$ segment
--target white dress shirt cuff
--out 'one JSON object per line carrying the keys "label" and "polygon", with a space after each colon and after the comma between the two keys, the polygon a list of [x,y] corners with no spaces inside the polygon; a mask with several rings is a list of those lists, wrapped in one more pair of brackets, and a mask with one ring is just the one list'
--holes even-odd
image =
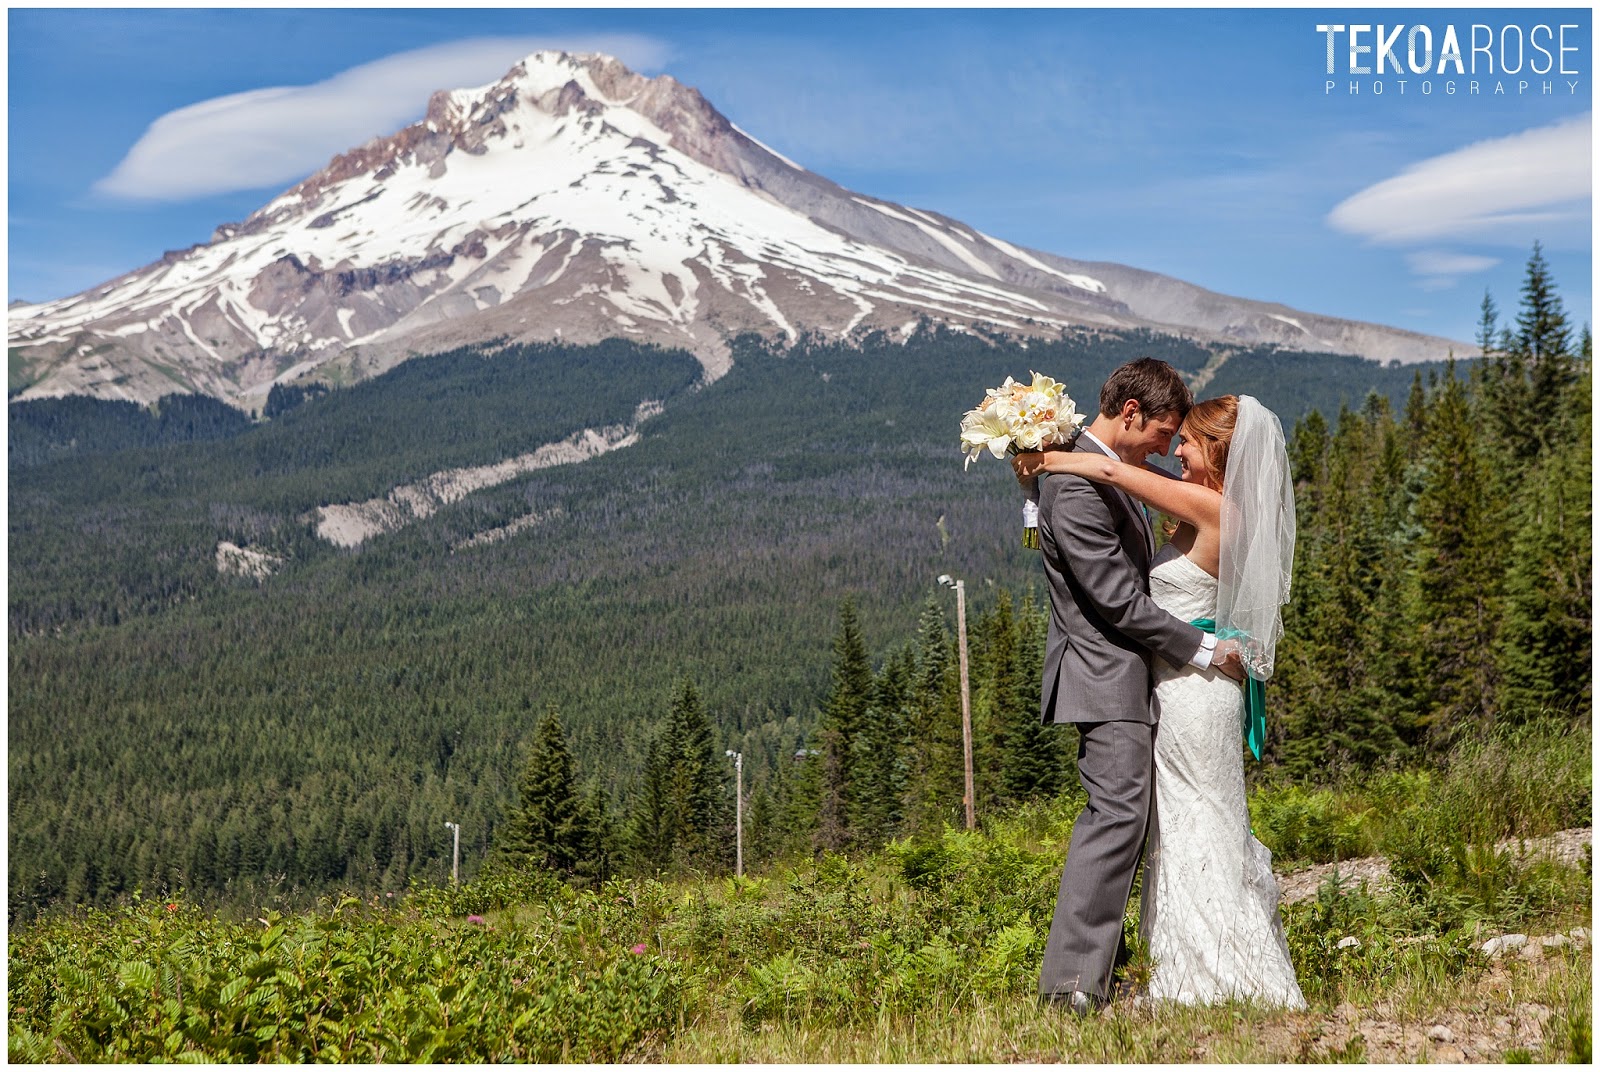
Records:
{"label": "white dress shirt cuff", "polygon": [[1190,659],[1190,664],[1202,670],[1209,669],[1212,662],[1213,655],[1216,645],[1217,639],[1214,634],[1206,633],[1202,637],[1201,645]]}

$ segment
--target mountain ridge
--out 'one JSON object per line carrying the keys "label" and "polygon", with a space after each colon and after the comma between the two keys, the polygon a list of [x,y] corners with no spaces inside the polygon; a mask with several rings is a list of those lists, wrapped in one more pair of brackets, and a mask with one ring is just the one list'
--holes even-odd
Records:
{"label": "mountain ridge", "polygon": [[1018,337],[1057,337],[1079,331],[1147,329],[1220,347],[1269,345],[1406,362],[1442,358],[1465,344],[1223,295],[1146,270],[1031,251],[943,215],[852,192],[780,155],[726,119],[701,93],[666,74],[647,79],[607,56],[537,51],[488,86],[435,92],[421,121],[356,146],[238,222],[219,224],[210,239],[74,296],[8,310],[14,398],[80,393],[149,402],[173,389],[208,394],[243,408],[257,408],[274,384],[363,380],[413,356],[494,340],[587,343],[614,337],[681,347],[696,355],[709,382],[728,371],[733,336],[750,331],[792,342],[806,334],[845,341],[878,330],[907,337],[921,321]]}

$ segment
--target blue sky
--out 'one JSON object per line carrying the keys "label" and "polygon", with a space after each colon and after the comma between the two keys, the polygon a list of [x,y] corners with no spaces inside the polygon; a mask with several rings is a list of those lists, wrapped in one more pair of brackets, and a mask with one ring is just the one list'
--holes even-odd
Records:
{"label": "blue sky", "polygon": [[[859,192],[944,213],[1006,240],[1071,257],[1114,261],[1176,276],[1221,292],[1469,340],[1487,287],[1506,318],[1515,314],[1526,257],[1539,239],[1575,323],[1592,320],[1591,132],[1594,71],[1589,9],[1306,8],[1282,9],[769,10],[765,9],[167,9],[10,10],[8,20],[9,135],[8,298],[64,297],[209,237],[217,224],[242,218],[338,152],[421,117],[430,90],[493,82],[520,54],[543,45],[609,51],[645,74],[667,73],[695,87],[737,125],[801,164]],[[1333,32],[1335,74],[1328,75],[1329,26],[1381,25],[1399,63],[1428,61],[1429,74],[1351,72],[1350,31]],[[1380,52],[1378,30],[1356,33],[1356,66],[1371,66]],[[1451,25],[1461,39],[1463,74],[1444,60]],[[1481,25],[1490,51],[1472,54],[1472,25]]]}

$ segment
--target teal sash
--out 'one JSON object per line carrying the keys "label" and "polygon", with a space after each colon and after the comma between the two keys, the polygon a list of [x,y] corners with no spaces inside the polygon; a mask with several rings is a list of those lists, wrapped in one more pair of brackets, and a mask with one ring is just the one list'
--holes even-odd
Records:
{"label": "teal sash", "polygon": [[[1251,676],[1247,672],[1244,688],[1244,737],[1253,755],[1257,760],[1261,759],[1265,736],[1265,682]],[[1215,620],[1207,618],[1192,620],[1190,624],[1208,633],[1217,634]],[[1238,630],[1229,630],[1226,636],[1219,635],[1219,640],[1239,635]]]}

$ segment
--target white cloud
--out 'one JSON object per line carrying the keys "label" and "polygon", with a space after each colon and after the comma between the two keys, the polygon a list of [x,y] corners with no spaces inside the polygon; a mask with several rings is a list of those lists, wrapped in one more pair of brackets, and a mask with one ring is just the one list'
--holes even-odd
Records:
{"label": "white cloud", "polygon": [[1446,238],[1522,244],[1581,226],[1586,236],[1591,192],[1591,112],[1550,125],[1474,144],[1419,163],[1344,200],[1331,211],[1327,221],[1337,229],[1383,244],[1403,244]]}
{"label": "white cloud", "polygon": [[314,85],[264,88],[210,99],[169,112],[154,121],[115,169],[94,186],[99,193],[137,200],[181,200],[228,192],[289,185],[322,167],[335,155],[422,117],[432,91],[492,84],[524,56],[541,49],[608,53],[637,70],[658,70],[666,58],[666,46],[652,39],[633,35],[600,35],[586,38],[507,37],[467,39],[396,54],[348,69]]}
{"label": "white cloud", "polygon": [[1406,256],[1406,263],[1414,275],[1421,277],[1418,286],[1425,291],[1436,291],[1454,287],[1461,276],[1482,272],[1500,263],[1499,258],[1480,255],[1434,250],[1412,252]]}
{"label": "white cloud", "polygon": [[1443,251],[1420,251],[1409,254],[1406,259],[1412,271],[1422,275],[1458,275],[1484,271],[1499,263],[1499,259],[1480,255],[1452,253]]}

